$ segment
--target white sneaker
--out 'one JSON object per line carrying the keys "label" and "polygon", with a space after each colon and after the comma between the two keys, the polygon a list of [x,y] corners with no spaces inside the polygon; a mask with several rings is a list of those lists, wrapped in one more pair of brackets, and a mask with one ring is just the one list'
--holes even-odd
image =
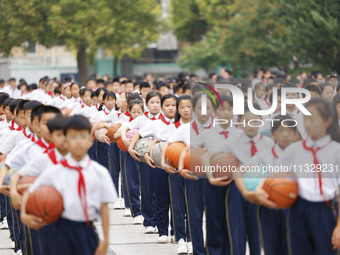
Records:
{"label": "white sneaker", "polygon": [[168,236],[164,235],[160,236],[158,239],[158,243],[168,243]]}
{"label": "white sneaker", "polygon": [[118,200],[113,203],[112,209],[115,210],[119,209],[123,209],[125,208],[121,208],[121,202],[119,198]]}
{"label": "white sneaker", "polygon": [[121,209],[124,209],[125,207],[125,203],[124,198],[121,198],[120,202],[121,204]]}
{"label": "white sneaker", "polygon": [[193,254],[193,247],[192,242],[188,242],[187,245],[187,249],[189,254]]}
{"label": "white sneaker", "polygon": [[155,228],[151,226],[146,226],[145,229],[144,233],[147,234],[153,234],[155,230],[154,231]]}
{"label": "white sneaker", "polygon": [[0,229],[8,229],[8,225],[6,217],[0,225]]}
{"label": "white sneaker", "polygon": [[178,245],[177,254],[187,254],[188,252],[187,245],[183,238],[178,241]]}
{"label": "white sneaker", "polygon": [[124,217],[132,217],[132,216],[130,208],[125,208],[124,213]]}
{"label": "white sneaker", "polygon": [[11,248],[14,249],[15,247],[15,242],[11,242]]}
{"label": "white sneaker", "polygon": [[142,215],[139,215],[135,217],[133,221],[133,225],[139,225],[143,224],[143,222],[144,220]]}
{"label": "white sneaker", "polygon": [[155,226],[154,231],[155,234],[158,234],[159,232],[157,226]]}
{"label": "white sneaker", "polygon": [[22,251],[20,250],[18,250],[16,254],[17,255],[22,255]]}

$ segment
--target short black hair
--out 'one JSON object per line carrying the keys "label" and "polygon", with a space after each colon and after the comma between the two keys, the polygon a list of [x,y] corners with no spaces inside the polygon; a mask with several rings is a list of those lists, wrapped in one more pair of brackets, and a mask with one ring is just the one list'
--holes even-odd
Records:
{"label": "short black hair", "polygon": [[101,91],[104,91],[104,93],[108,91],[107,90],[105,87],[101,87],[97,89],[96,92],[96,96],[98,97]]}
{"label": "short black hair", "polygon": [[77,85],[80,90],[80,85],[77,83],[75,82],[70,85],[70,89],[73,87],[71,86]]}
{"label": "short black hair", "polygon": [[0,95],[0,107],[3,106],[3,105],[6,99],[7,100],[9,98],[10,98],[8,94],[7,93],[3,93],[1,94]]}
{"label": "short black hair", "polygon": [[320,95],[322,94],[320,88],[318,86],[314,85],[310,85],[304,88],[307,89],[307,90],[313,92],[311,91],[315,92]]}
{"label": "short black hair", "polygon": [[116,95],[114,92],[110,91],[106,91],[103,96],[103,100],[112,98],[116,100],[117,100]]}
{"label": "short black hair", "polygon": [[103,84],[105,85],[103,86],[108,87],[106,86],[113,83],[110,81],[108,81]]}
{"label": "short black hair", "polygon": [[155,97],[159,97],[160,101],[162,98],[162,97],[160,93],[156,91],[151,91],[147,94],[146,99],[146,104],[148,103],[151,98]]}
{"label": "short black hair", "polygon": [[209,96],[204,92],[203,93],[197,94],[194,96],[193,101],[193,108],[195,108],[199,99],[201,98],[202,94],[206,94],[208,96],[206,97],[210,102],[211,100],[212,105],[214,105],[212,98]]}
{"label": "short black hair", "polygon": [[56,130],[63,130],[63,129],[68,118],[67,117],[62,115],[59,115],[52,119],[47,122],[47,126],[51,134]]}
{"label": "short black hair", "polygon": [[332,88],[334,87],[329,83],[322,83],[321,85],[320,83],[320,88],[321,92],[323,92],[325,88],[325,87],[330,86]]}
{"label": "short black hair", "polygon": [[106,82],[102,79],[97,79],[96,82],[96,84],[100,83],[104,84]]}
{"label": "short black hair", "polygon": [[156,86],[156,90],[158,90],[162,87],[168,87],[166,88],[170,89],[170,85],[167,83],[163,81],[161,81],[157,83]]}
{"label": "short black hair", "polygon": [[44,106],[45,105],[41,104],[36,106],[32,109],[31,114],[31,122],[33,122],[34,118],[37,117],[39,118],[40,113],[42,109]]}
{"label": "short black hair", "polygon": [[85,94],[85,92],[90,92],[92,97],[92,90],[88,88],[82,88],[80,92],[80,96],[83,97]]}
{"label": "short black hair", "polygon": [[133,83],[134,87],[134,88],[139,85],[140,86],[142,82],[143,81],[137,80]]}
{"label": "short black hair", "polygon": [[336,94],[333,98],[333,102],[336,107],[336,104],[340,103],[340,94]]}
{"label": "short black hair", "polygon": [[23,106],[24,111],[29,110],[31,110],[37,106],[42,105],[42,103],[38,101],[34,100],[27,102],[24,106],[24,108]]}
{"label": "short black hair", "polygon": [[190,84],[185,84],[182,88],[182,93],[184,93],[188,90],[191,90]]}
{"label": "short black hair", "polygon": [[17,106],[22,100],[23,99],[16,99],[12,101],[9,105],[11,113],[14,114],[14,112]]}
{"label": "short black hair", "polygon": [[143,88],[151,88],[150,84],[147,82],[142,82],[140,85],[140,90]]}
{"label": "short black hair", "polygon": [[50,106],[44,105],[41,110],[39,114],[39,121],[40,123],[43,114],[50,113],[55,113],[57,115],[61,115],[61,111],[57,108],[53,106]]}
{"label": "short black hair", "polygon": [[287,126],[295,131],[297,130],[296,122],[294,121],[292,115],[288,113],[287,115],[279,115],[275,117],[275,120],[279,120],[274,122],[273,123],[271,130],[271,134],[272,133],[278,129],[281,125],[281,124],[284,120],[287,124],[285,125]]}
{"label": "short black hair", "polygon": [[184,84],[185,83],[178,83],[175,87],[174,85],[173,91],[174,89],[174,93],[178,92],[178,90],[183,88]]}
{"label": "short black hair", "polygon": [[161,100],[161,106],[163,106],[164,101],[168,99],[172,99],[171,98],[175,100],[177,103],[177,97],[175,95],[171,94],[166,94],[168,95],[164,95]]}
{"label": "short black hair", "polygon": [[67,135],[67,131],[71,129],[79,131],[86,130],[91,134],[91,125],[89,121],[86,117],[78,115],[75,115],[67,119],[63,128],[63,131],[65,136]]}
{"label": "short black hair", "polygon": [[134,99],[130,101],[129,104],[129,111],[131,111],[132,107],[135,105],[140,105],[143,111],[144,111],[144,104],[142,100],[140,99]]}
{"label": "short black hair", "polygon": [[142,100],[142,99],[139,93],[137,93],[125,92],[126,99],[127,101],[127,103],[129,106],[131,102],[135,100]]}
{"label": "short black hair", "polygon": [[[231,106],[232,108],[233,106],[233,97],[228,95],[221,95],[220,98],[220,100],[216,100],[216,104],[214,104],[215,108],[216,109],[221,106],[221,103],[223,104],[224,102],[228,102]],[[220,101],[221,99],[221,102]]]}
{"label": "short black hair", "polygon": [[96,91],[92,91],[91,96],[91,100],[93,97],[97,97]]}
{"label": "short black hair", "polygon": [[15,100],[14,98],[8,98],[4,101],[3,105],[3,109],[4,108],[10,105],[11,102]]}
{"label": "short black hair", "polygon": [[16,108],[16,115],[18,115],[20,110],[24,111],[24,105],[30,101],[28,100],[23,100],[19,102]]}

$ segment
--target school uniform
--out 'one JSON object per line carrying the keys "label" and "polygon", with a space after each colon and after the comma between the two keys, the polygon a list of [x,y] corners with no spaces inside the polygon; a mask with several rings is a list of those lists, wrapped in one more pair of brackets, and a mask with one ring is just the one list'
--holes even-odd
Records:
{"label": "school uniform", "polygon": [[[275,209],[270,209],[263,206],[259,206],[258,213],[258,221],[261,244],[264,250],[265,254],[288,255],[287,231],[286,224],[286,220],[288,212],[288,209],[284,209],[279,210]],[[273,166],[278,165],[279,159],[283,154],[283,151],[277,143],[274,146],[265,150],[259,152],[254,156],[250,160],[246,165],[253,166]],[[266,177],[265,175],[261,174],[254,177],[256,177],[261,179]],[[244,176],[244,180],[246,181],[246,178],[250,178],[250,176]]]}
{"label": "school uniform", "polygon": [[79,115],[90,118],[92,115],[93,114],[97,113],[97,110],[91,105],[89,106],[81,102],[78,106],[74,108],[72,112],[71,111],[70,116],[77,115]]}
{"label": "school uniform", "polygon": [[18,132],[12,132],[8,138],[2,143],[0,145],[0,152],[3,154],[8,154],[15,146],[17,144],[21,141],[27,138],[31,133],[31,132],[28,127],[25,129],[23,129],[19,128],[15,130]]}
{"label": "school uniform", "polygon": [[339,155],[340,151],[340,143],[331,140],[331,136],[327,135],[316,141],[312,140],[309,136],[307,139],[292,144],[286,148],[281,158],[279,163],[285,166],[292,164],[297,166],[304,165],[304,170],[308,170],[306,165],[310,164],[325,166],[324,164],[335,166],[334,167],[332,172],[330,167],[323,172],[312,172],[310,166],[308,171],[295,171],[299,187],[299,198],[291,208],[289,215],[289,239],[290,251],[292,255],[299,254],[299,255],[310,254],[338,254],[338,250],[332,250],[331,238],[333,231],[337,223],[337,217],[338,213],[337,209],[339,189],[339,174],[335,167],[340,165]]}
{"label": "school uniform", "polygon": [[[93,255],[98,245],[98,237],[92,221],[98,220],[100,216],[99,214],[102,203],[107,203],[114,202],[117,198],[117,194],[115,190],[114,185],[107,170],[96,162],[90,159],[87,154],[79,163],[71,157],[70,153],[60,163],[43,172],[28,190],[32,192],[40,186],[46,185],[54,187],[61,195],[63,199],[64,209],[60,220],[56,221],[55,234],[55,254],[74,255]],[[82,191],[78,193],[78,186],[80,186]]]}
{"label": "school uniform", "polygon": [[[156,167],[156,169],[152,168],[143,162],[139,162],[140,181],[141,195],[141,211],[144,218],[143,226],[151,226],[155,227],[157,214],[161,212],[156,212],[156,204],[154,180],[156,173],[159,174],[159,171],[164,171]],[[129,129],[138,129],[140,130],[153,120],[159,119],[163,114],[159,113],[155,116],[154,116],[148,112],[144,112],[144,114],[136,118],[130,122],[126,124]],[[164,233],[162,232],[163,235],[168,235],[168,232]],[[158,234],[161,234],[160,229]],[[165,229],[161,231],[165,231]]]}
{"label": "school uniform", "polygon": [[[209,254],[245,254],[246,234],[246,229],[244,220],[242,195],[238,190],[234,182],[226,186],[222,187],[211,185],[207,180],[205,188],[205,194],[207,230],[207,249]],[[217,153],[221,152],[225,152],[226,148],[235,146],[235,141],[242,135],[242,131],[236,128],[230,126],[226,129],[224,129],[219,125],[203,131],[196,139],[192,139],[192,143],[193,147],[200,147],[204,148],[208,151],[213,151]]]}
{"label": "school uniform", "polygon": [[[259,104],[261,110],[267,110],[271,108],[271,106],[268,98],[264,97],[255,101]],[[256,95],[255,98],[256,100]]]}

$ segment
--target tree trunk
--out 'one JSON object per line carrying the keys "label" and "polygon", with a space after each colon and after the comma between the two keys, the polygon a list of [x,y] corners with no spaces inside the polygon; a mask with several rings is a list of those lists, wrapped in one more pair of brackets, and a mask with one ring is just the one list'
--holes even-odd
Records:
{"label": "tree trunk", "polygon": [[117,67],[118,61],[116,57],[114,57],[113,62],[113,77],[117,77],[117,73],[118,65]]}
{"label": "tree trunk", "polygon": [[77,50],[77,56],[78,74],[78,82],[81,84],[85,84],[88,77],[87,70],[87,66],[86,51],[86,47],[82,46],[79,46]]}

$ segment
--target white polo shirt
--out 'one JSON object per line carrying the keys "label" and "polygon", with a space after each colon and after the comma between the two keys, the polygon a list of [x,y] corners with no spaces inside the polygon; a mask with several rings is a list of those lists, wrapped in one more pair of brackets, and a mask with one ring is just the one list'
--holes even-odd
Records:
{"label": "white polo shirt", "polygon": [[187,146],[191,145],[190,144],[190,123],[186,123],[184,124],[179,126],[173,133],[169,135],[168,142],[172,143],[177,142],[182,142]]}

